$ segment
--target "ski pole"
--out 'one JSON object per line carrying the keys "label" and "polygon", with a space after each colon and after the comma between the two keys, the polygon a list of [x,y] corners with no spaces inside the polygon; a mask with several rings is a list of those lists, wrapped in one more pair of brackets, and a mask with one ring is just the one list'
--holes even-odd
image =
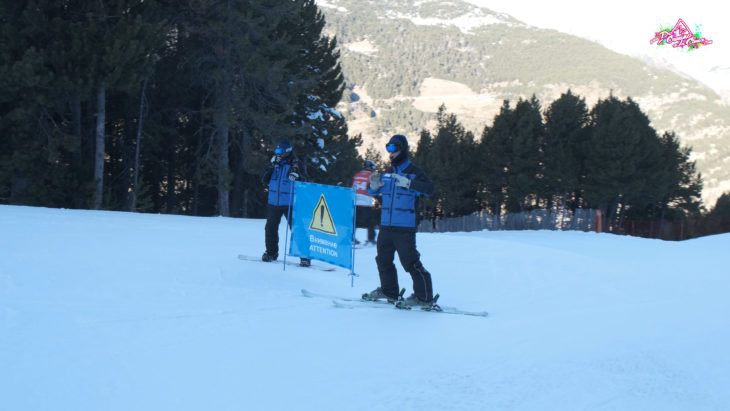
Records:
{"label": "ski pole", "polygon": [[291,185],[289,201],[287,211],[287,216],[286,233],[285,238],[283,271],[287,270],[286,269],[286,261],[288,250],[289,227],[292,223],[291,222],[291,211],[293,200],[294,186],[294,182],[292,182]]}
{"label": "ski pole", "polygon": [[[356,275],[354,271],[355,261],[355,252],[354,241],[351,241],[351,270],[350,274],[351,278],[351,288],[355,287],[354,286],[354,279]],[[353,233],[352,238],[355,239],[356,237],[356,216],[357,208],[355,200],[353,196]]]}

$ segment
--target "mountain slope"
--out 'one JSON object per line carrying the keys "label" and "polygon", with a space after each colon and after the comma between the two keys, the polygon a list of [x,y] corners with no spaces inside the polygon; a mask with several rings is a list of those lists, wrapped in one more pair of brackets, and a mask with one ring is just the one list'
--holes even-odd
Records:
{"label": "mountain slope", "polygon": [[[418,234],[418,246],[443,304],[491,312],[487,318],[382,309],[337,309],[329,300],[302,298],[301,288],[329,294],[356,296],[379,283],[372,248],[357,251],[355,288],[345,270],[330,272],[236,259],[237,254],[261,255],[265,221],[0,206],[0,387],[3,410],[321,410],[325,409],[472,410],[723,410],[730,404],[727,348],[730,343],[729,301],[730,279],[724,269],[730,235],[712,236],[678,243],[594,233],[533,231]],[[402,286],[411,289],[411,281],[396,261]]]}
{"label": "mountain slope", "polygon": [[639,103],[659,132],[674,130],[685,145],[691,146],[705,181],[704,200],[711,207],[718,196],[730,188],[730,107],[712,90],[698,82],[609,50],[593,42],[555,31],[530,27],[507,15],[492,12],[461,1],[414,0],[326,0],[317,3],[326,15],[330,33],[337,35],[342,51],[343,70],[351,92],[346,94],[342,110],[346,113],[352,134],[362,132],[366,148],[371,141],[379,148],[387,136],[400,131],[416,139],[420,129],[430,128],[437,108],[442,103],[478,136],[485,125],[490,125],[504,99],[515,101],[535,94],[545,107],[569,88],[584,97],[589,106],[612,93],[620,98],[631,97]]}

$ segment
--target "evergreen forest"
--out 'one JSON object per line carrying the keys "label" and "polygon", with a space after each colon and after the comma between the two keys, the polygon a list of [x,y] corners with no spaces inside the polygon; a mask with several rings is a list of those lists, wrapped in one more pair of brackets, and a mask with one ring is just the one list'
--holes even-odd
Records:
{"label": "evergreen forest", "polygon": [[255,217],[264,215],[266,200],[258,175],[267,164],[277,141],[284,136],[293,142],[296,154],[307,162],[311,178],[324,184],[342,184],[359,169],[357,149],[360,140],[348,137],[345,119],[332,108],[340,101],[344,87],[336,39],[321,34],[325,19],[312,0],[198,0],[180,1],[146,0],[95,1],[81,0],[1,1],[0,16],[0,199],[2,203],[54,207],[104,209],[177,214]]}
{"label": "evergreen forest", "polygon": [[[313,0],[121,0],[114,2],[79,0],[0,1],[0,204],[195,215],[258,218],[265,216],[266,194],[258,176],[268,165],[275,143],[284,136],[292,141],[296,155],[306,162],[311,182],[348,186],[365,158],[375,159],[383,170],[386,164],[373,146],[360,155],[361,136],[349,136],[345,118],[334,109],[346,90],[337,39],[324,34],[325,19]],[[721,197],[712,213],[702,215],[702,179],[691,159],[691,148],[681,146],[674,132],[658,135],[636,101],[608,96],[589,109],[584,99],[568,90],[544,109],[536,97],[503,102],[500,112],[478,137],[465,129],[443,105],[437,115],[437,127],[409,137],[413,160],[436,184],[436,193],[422,202],[422,218],[435,219],[463,216],[482,210],[497,215],[540,209],[600,209],[606,229],[621,233],[626,221],[673,221],[712,217],[712,227],[725,227],[729,221],[728,195]]]}

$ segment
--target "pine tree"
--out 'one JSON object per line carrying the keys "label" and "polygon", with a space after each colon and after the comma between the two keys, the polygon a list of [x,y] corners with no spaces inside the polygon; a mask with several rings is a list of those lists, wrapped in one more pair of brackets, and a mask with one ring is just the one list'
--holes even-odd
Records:
{"label": "pine tree", "polygon": [[339,61],[340,56],[336,39],[323,35],[325,19],[313,0],[304,0],[300,5],[295,20],[288,25],[295,34],[294,41],[298,48],[300,57],[289,69],[302,74],[300,81],[302,89],[299,93],[297,106],[290,119],[298,146],[311,171],[309,176],[315,181],[326,184],[347,185],[350,177],[359,170],[360,164],[357,148],[362,142],[357,139],[349,139],[345,118],[334,108],[342,98],[344,87],[344,78]]}
{"label": "pine tree", "polygon": [[589,118],[585,100],[569,90],[552,103],[545,112],[545,141],[544,146],[545,182],[546,192],[552,196],[551,202],[560,208],[569,207],[572,211],[581,205],[581,185],[585,173],[583,169],[584,157],[584,150],[588,136],[587,129]]}
{"label": "pine tree", "polygon": [[725,193],[718,198],[714,207],[706,216],[706,221],[707,227],[704,234],[708,234],[725,233],[730,232],[730,193]]}
{"label": "pine tree", "polygon": [[662,164],[662,147],[656,132],[649,124],[648,118],[642,113],[637,104],[630,99],[622,102],[611,95],[608,99],[599,101],[591,112],[590,135],[589,144],[586,150],[586,173],[585,198],[590,207],[599,208],[603,213],[606,227],[618,228],[626,214],[630,209],[640,210],[660,199],[666,187],[666,169]]}
{"label": "pine tree", "polygon": [[[256,148],[261,137],[271,141],[286,134],[285,116],[292,111],[299,89],[298,73],[289,71],[298,57],[298,47],[292,42],[293,34],[287,23],[294,21],[301,1],[284,3],[271,0],[225,1],[198,0],[190,3],[176,26],[178,51],[186,54],[185,58],[200,93],[198,97],[199,129],[203,134],[202,140],[197,143],[199,157],[195,173],[198,177],[196,193],[206,189],[210,182],[203,177],[211,173],[216,176],[217,212],[222,215],[230,215],[230,192],[237,183],[243,199],[255,179],[249,172],[265,161],[263,151],[256,158]],[[238,203],[242,213],[246,215],[248,202],[241,199]]]}
{"label": "pine tree", "polygon": [[414,162],[422,168],[428,168],[427,164],[433,144],[433,139],[430,132],[425,129],[421,130],[418,142],[416,146],[416,149],[412,156]]}
{"label": "pine tree", "polygon": [[539,100],[533,95],[530,100],[519,100],[512,114],[514,121],[514,127],[511,133],[512,155],[511,164],[507,171],[507,212],[519,212],[532,209],[540,206],[539,194],[544,193],[541,186],[542,172],[541,150],[544,132]]}
{"label": "pine tree", "polygon": [[666,171],[665,175],[663,195],[655,206],[659,213],[658,217],[662,219],[669,217],[668,213],[677,213],[678,218],[696,217],[700,216],[701,203],[702,179],[696,168],[696,163],[690,160],[691,154],[691,149],[687,147],[681,147],[679,140],[674,132],[666,132],[661,136],[662,152],[662,163]]}
{"label": "pine tree", "polygon": [[[435,193],[430,201],[435,207],[435,214],[444,217],[465,216],[480,209],[476,194],[477,182],[475,178],[476,158],[476,144],[472,133],[465,130],[454,114],[446,113],[446,108],[443,104],[439,109],[437,115],[437,126],[434,139],[429,149],[425,166],[429,175],[435,184]],[[422,133],[422,138],[419,142],[419,146],[427,143]]]}
{"label": "pine tree", "polygon": [[513,133],[515,121],[514,111],[510,106],[509,100],[504,100],[499,112],[494,118],[492,128],[485,127],[479,147],[479,152],[482,159],[482,171],[478,174],[483,177],[484,197],[488,210],[493,214],[501,215],[505,206],[505,200],[508,190],[508,171],[512,168],[513,148]]}
{"label": "pine tree", "polygon": [[[13,85],[0,84],[0,105],[6,102],[9,109],[8,122],[0,126],[4,134],[18,139],[11,149],[15,157],[28,165],[2,161],[8,171],[13,201],[51,206],[79,207],[89,205],[86,200],[88,185],[93,182],[96,172],[96,195],[91,205],[100,206],[103,189],[106,135],[105,125],[135,118],[124,113],[118,118],[110,119],[100,114],[105,111],[107,98],[134,94],[155,50],[162,44],[163,26],[152,11],[156,6],[156,1],[123,1],[110,4],[95,2],[56,2],[36,0],[23,2],[1,3],[0,10],[3,26],[1,42],[3,58],[0,71]],[[95,139],[95,122],[99,122],[99,138]]]}

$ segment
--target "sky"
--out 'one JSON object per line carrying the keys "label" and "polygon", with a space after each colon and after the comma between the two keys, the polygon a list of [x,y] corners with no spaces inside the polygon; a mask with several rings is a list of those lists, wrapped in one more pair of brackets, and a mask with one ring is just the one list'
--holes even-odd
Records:
{"label": "sky", "polygon": [[[643,411],[730,410],[730,319],[730,279],[726,270],[730,233],[675,243],[608,234],[550,231],[486,231],[466,233],[417,233],[417,243],[424,266],[431,272],[440,305],[490,313],[487,318],[403,310],[355,302],[338,308],[331,298],[304,298],[302,289],[322,294],[355,298],[379,285],[374,247],[356,250],[354,287],[347,269],[328,271],[238,259],[239,253],[259,258],[264,251],[264,220],[0,206],[0,408],[4,410],[66,411],[249,410],[398,410]],[[413,282],[395,259],[401,286],[410,294]],[[281,222],[279,243],[283,250],[286,223]],[[358,229],[358,238],[365,240],[365,229]]]}
{"label": "sky", "polygon": [[[671,65],[717,90],[724,90],[730,94],[730,3],[722,2],[687,3],[686,1],[670,0],[658,2],[647,2],[620,0],[612,1],[596,1],[564,0],[559,2],[486,0],[466,0],[467,2],[499,12],[504,12],[530,25],[545,28],[550,28],[599,42],[611,49],[623,54],[648,56],[657,63]],[[703,36],[714,43],[690,52],[668,46],[658,47],[649,43],[660,27],[673,27],[680,17],[695,32],[698,25]]]}

